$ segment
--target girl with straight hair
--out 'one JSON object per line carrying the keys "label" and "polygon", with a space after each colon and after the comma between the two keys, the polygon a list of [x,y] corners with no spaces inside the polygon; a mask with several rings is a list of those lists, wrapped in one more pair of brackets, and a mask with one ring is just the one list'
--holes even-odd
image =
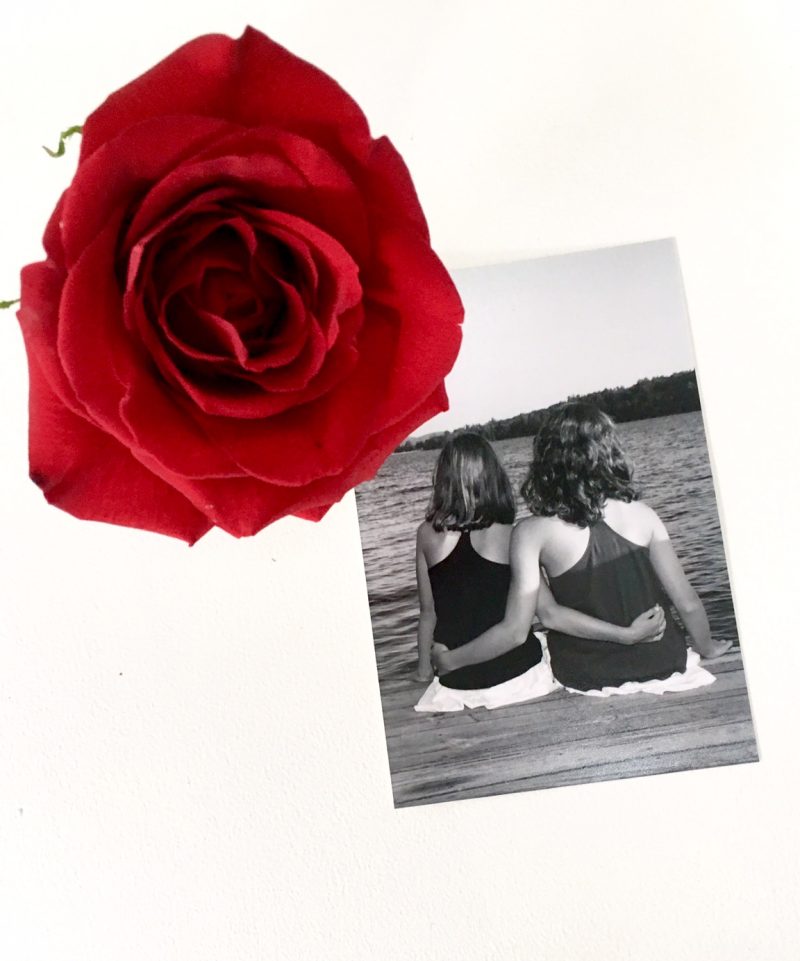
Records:
{"label": "girl with straight hair", "polygon": [[[419,681],[432,677],[431,650],[434,641],[448,649],[465,644],[504,619],[510,581],[509,545],[516,512],[511,484],[492,446],[479,434],[465,432],[452,437],[441,451],[433,475],[433,488],[425,519],[417,531],[417,577],[420,606],[418,631]],[[664,612],[654,603],[633,613],[624,626],[605,622],[558,605],[545,587],[530,610],[519,641],[477,663],[471,663],[443,672],[432,682],[415,708],[419,711],[450,711],[481,706],[492,708],[541,696],[557,688],[539,640],[531,627],[535,612],[544,626],[585,638],[602,637],[608,645],[622,648],[642,642],[654,642],[664,628]]]}
{"label": "girl with straight hair", "polygon": [[[528,625],[543,592],[551,592],[556,601],[593,617],[619,624],[627,623],[635,612],[658,605],[664,616],[664,633],[652,643],[629,645],[612,644],[599,634],[583,634],[562,623],[555,624],[547,639],[554,678],[570,690],[595,694],[682,690],[714,682],[714,676],[699,666],[700,657],[715,658],[729,650],[731,642],[712,639],[704,607],[688,580],[657,512],[636,498],[631,469],[624,456],[613,421],[595,406],[570,402],[549,414],[534,440],[533,459],[521,491],[534,516],[521,522],[514,531],[510,548],[512,581],[504,618],[475,639],[450,651],[437,647],[433,658],[445,676],[513,653],[526,645]],[[670,602],[676,607],[695,649],[688,649],[685,636],[670,612]],[[549,590],[541,574],[542,567],[547,575]]]}

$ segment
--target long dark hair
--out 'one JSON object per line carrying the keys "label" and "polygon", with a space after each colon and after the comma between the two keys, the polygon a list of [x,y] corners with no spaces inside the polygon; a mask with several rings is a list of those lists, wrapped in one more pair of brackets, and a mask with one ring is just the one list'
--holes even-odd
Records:
{"label": "long dark hair", "polygon": [[476,433],[464,432],[449,439],[441,451],[433,472],[433,489],[425,517],[437,531],[450,530],[466,531],[486,528],[495,523],[512,524],[515,517],[515,503],[511,484],[493,448],[485,438]]}
{"label": "long dark hair", "polygon": [[601,520],[607,498],[628,502],[637,499],[638,495],[633,485],[633,472],[624,455],[612,418],[593,405],[582,403],[568,403],[548,413],[533,441],[533,458],[521,492],[532,513],[539,516],[555,516],[580,527],[587,527]]}

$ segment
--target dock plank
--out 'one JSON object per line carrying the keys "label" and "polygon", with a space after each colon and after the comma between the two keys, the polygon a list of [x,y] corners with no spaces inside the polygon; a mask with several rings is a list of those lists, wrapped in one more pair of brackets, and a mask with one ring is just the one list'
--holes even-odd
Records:
{"label": "dock plank", "polygon": [[534,701],[489,711],[482,709],[442,714],[419,714],[412,709],[425,687],[406,675],[381,679],[384,721],[395,805],[405,806],[706,767],[757,761],[758,757],[740,654],[737,650],[705,666],[717,676],[714,685],[688,692],[660,695],[640,694],[605,699],[584,697],[559,691]]}

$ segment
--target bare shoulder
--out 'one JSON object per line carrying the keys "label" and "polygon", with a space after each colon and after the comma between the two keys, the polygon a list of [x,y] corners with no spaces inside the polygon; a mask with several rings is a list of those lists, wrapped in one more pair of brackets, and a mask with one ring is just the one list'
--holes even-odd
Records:
{"label": "bare shoulder", "polygon": [[640,514],[643,523],[647,523],[654,540],[669,540],[669,535],[660,517],[653,507],[642,501],[634,501],[631,505],[635,505]]}
{"label": "bare shoulder", "polygon": [[496,523],[486,528],[473,530],[468,536],[473,549],[480,555],[488,560],[507,565],[509,559],[510,541],[513,525]]}
{"label": "bare shoulder", "polygon": [[520,544],[541,543],[552,531],[555,523],[562,523],[557,518],[549,517],[528,517],[517,523],[513,530],[512,536],[515,543]]}
{"label": "bare shoulder", "polygon": [[514,524],[507,524],[495,523],[486,529],[493,539],[500,543],[508,544],[512,535],[514,528]]}
{"label": "bare shoulder", "polygon": [[488,527],[472,531],[470,536],[473,544],[485,544],[507,549],[513,530],[513,524],[494,523]]}
{"label": "bare shoulder", "polygon": [[416,533],[417,545],[423,548],[432,544],[434,541],[436,533],[431,523],[426,520],[419,525]]}
{"label": "bare shoulder", "polygon": [[653,537],[662,536],[666,533],[663,525],[656,511],[644,501],[636,500],[630,502],[618,501],[608,501],[604,512],[607,521],[617,530],[625,536],[637,542],[648,543]]}
{"label": "bare shoulder", "polygon": [[631,502],[628,506],[632,509],[632,513],[640,519],[642,523],[647,523],[653,530],[658,525],[664,527],[655,509],[645,502],[636,500]]}
{"label": "bare shoulder", "polygon": [[510,548],[510,559],[512,570],[512,577],[517,585],[529,582],[538,583],[540,561],[544,544],[551,526],[550,518],[532,517],[520,521],[514,529],[512,534]]}
{"label": "bare shoulder", "polygon": [[616,502],[622,510],[626,511],[630,515],[641,519],[650,521],[655,520],[658,516],[653,508],[643,500],[635,500],[628,502]]}

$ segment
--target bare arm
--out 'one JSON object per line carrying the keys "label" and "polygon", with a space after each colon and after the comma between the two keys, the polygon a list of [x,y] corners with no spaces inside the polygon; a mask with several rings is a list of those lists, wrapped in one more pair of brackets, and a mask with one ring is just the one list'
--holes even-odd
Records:
{"label": "bare arm", "polygon": [[541,533],[535,524],[521,523],[512,532],[510,548],[511,582],[504,619],[473,640],[451,651],[436,651],[435,660],[440,673],[447,673],[458,668],[492,659],[522,644],[526,640],[536,608],[540,582],[539,558],[541,550]]}
{"label": "bare arm", "polygon": [[523,644],[527,637],[536,612],[544,626],[582,638],[626,644],[658,640],[663,634],[665,623],[664,612],[658,605],[642,613],[628,626],[615,625],[558,605],[541,575],[540,562],[542,531],[537,525],[523,523],[513,530],[510,547],[511,583],[504,619],[470,642],[453,650],[434,649],[434,663],[441,674],[461,667],[489,660]]}
{"label": "bare arm", "polygon": [[544,627],[576,637],[628,645],[659,640],[663,634],[665,626],[665,614],[658,604],[642,614],[628,626],[621,626],[606,622],[558,604],[552,594],[546,580],[541,579],[536,608],[536,614]]}
{"label": "bare arm", "polygon": [[417,630],[418,656],[417,679],[422,681],[429,680],[433,677],[433,670],[431,660],[431,654],[436,618],[433,596],[428,573],[428,568],[421,541],[421,529],[417,534],[416,557],[416,570],[418,594],[420,612]]}
{"label": "bare arm", "polygon": [[691,639],[692,644],[703,657],[710,658],[717,657],[729,650],[733,642],[712,640],[708,619],[701,600],[691,585],[675,552],[665,527],[658,517],[654,514],[654,527],[649,549],[651,562],[668,596],[678,611]]}

